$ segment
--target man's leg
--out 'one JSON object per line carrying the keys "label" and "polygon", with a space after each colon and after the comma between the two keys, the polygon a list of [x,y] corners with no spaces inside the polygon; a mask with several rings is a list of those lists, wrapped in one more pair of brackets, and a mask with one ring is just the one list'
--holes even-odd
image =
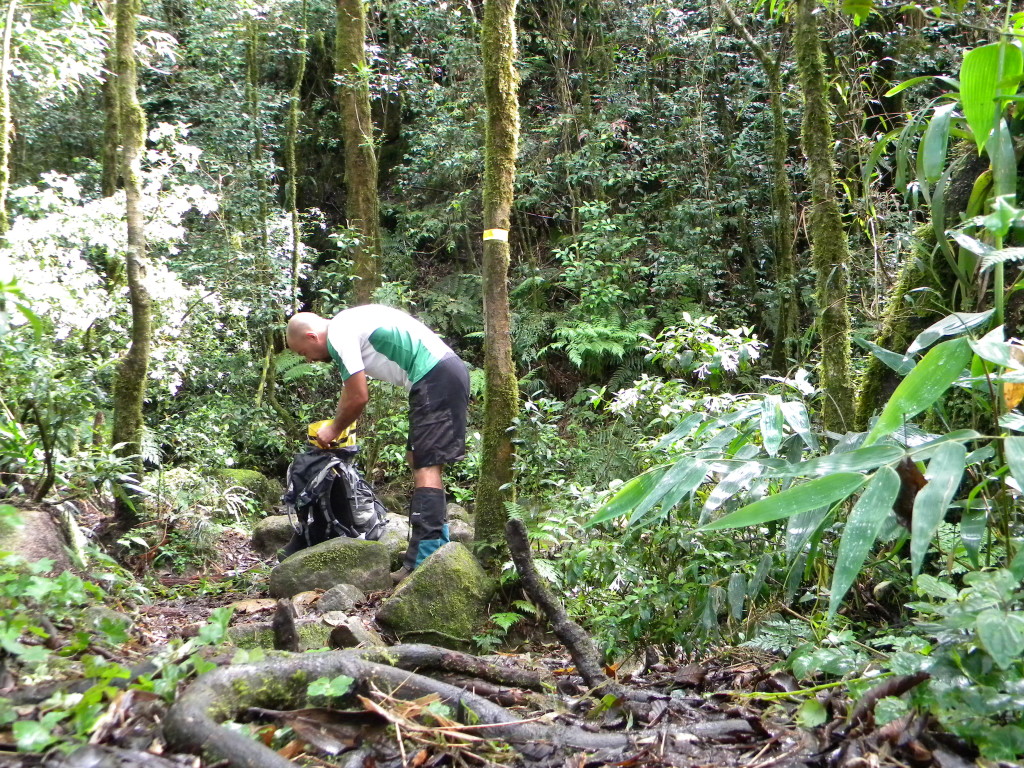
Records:
{"label": "man's leg", "polygon": [[411,539],[402,566],[410,571],[417,567],[434,552],[449,541],[449,535],[446,516],[446,499],[442,484],[441,466],[437,465],[413,470],[415,485],[411,500],[410,512]]}

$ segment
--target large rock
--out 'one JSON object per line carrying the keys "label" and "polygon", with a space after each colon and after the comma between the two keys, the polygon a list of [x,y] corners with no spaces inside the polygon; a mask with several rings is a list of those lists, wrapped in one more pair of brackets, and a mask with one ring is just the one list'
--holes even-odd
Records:
{"label": "large rock", "polygon": [[446,511],[449,521],[454,520],[461,520],[466,522],[472,527],[474,518],[464,507],[454,502],[447,503]]}
{"label": "large rock", "polygon": [[398,587],[392,597],[382,604],[376,615],[377,622],[397,634],[400,639],[434,644],[463,651],[471,645],[473,633],[487,620],[487,605],[496,588],[496,582],[488,576],[464,545],[453,542],[442,547],[431,556]]}
{"label": "large rock", "polygon": [[407,549],[410,535],[410,526],[408,518],[401,515],[389,512],[387,516],[387,524],[379,541],[387,547],[393,564],[397,569]]}
{"label": "large rock", "polygon": [[218,481],[228,487],[234,486],[243,488],[249,493],[261,504],[265,512],[271,512],[280,502],[283,491],[281,484],[276,480],[267,477],[257,471],[244,469],[217,469],[214,474]]}
{"label": "large rock", "polygon": [[448,521],[449,529],[449,540],[461,543],[468,546],[474,542],[474,528],[473,524],[461,519],[453,518]]}
{"label": "large rock", "polygon": [[274,555],[289,542],[294,531],[291,520],[288,515],[270,515],[257,522],[253,529],[252,536],[252,546],[260,554],[268,557]]}
{"label": "large rock", "polygon": [[339,584],[351,584],[365,591],[376,591],[390,588],[390,556],[387,547],[379,542],[338,537],[299,551],[287,558],[272,570],[269,582],[270,594],[275,597],[289,597],[300,592],[316,589],[327,590]]}
{"label": "large rock", "polygon": [[0,551],[14,553],[27,562],[35,562],[46,559],[53,560],[52,573],[59,573],[71,569],[72,565],[65,544],[65,539],[59,527],[49,512],[43,509],[28,506],[12,505],[16,507],[20,525],[5,517],[0,524]]}
{"label": "large rock", "polygon": [[[274,630],[271,622],[259,622],[230,626],[227,631],[227,642],[241,648],[259,648],[274,649]],[[300,650],[325,648],[329,647],[330,637],[332,627],[315,618],[299,618],[294,622],[299,638]]]}

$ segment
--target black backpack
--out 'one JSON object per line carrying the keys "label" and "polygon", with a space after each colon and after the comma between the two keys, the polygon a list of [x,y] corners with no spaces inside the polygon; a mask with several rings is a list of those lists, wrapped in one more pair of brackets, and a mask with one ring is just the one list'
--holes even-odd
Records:
{"label": "black backpack", "polygon": [[281,500],[293,522],[295,534],[281,555],[282,559],[298,550],[338,536],[370,540],[380,539],[386,525],[386,510],[369,484],[355,466],[356,448],[324,449],[313,448],[295,457],[288,469],[286,491]]}

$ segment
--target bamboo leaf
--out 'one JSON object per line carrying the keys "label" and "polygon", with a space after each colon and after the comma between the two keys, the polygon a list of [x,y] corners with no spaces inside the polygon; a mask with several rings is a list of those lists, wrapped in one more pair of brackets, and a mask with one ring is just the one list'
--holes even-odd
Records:
{"label": "bamboo leaf", "polygon": [[706,525],[702,526],[700,530],[716,530],[753,525],[787,517],[800,512],[829,505],[846,498],[856,491],[865,481],[864,476],[858,473],[838,473],[818,478],[791,488],[773,496],[757,501]]}
{"label": "bamboo leaf", "polygon": [[946,336],[958,336],[987,322],[992,316],[995,310],[989,310],[978,313],[954,313],[934,323],[918,335],[907,350],[907,355],[912,355],[930,346],[937,340]]}
{"label": "bamboo leaf", "polygon": [[807,510],[793,515],[787,519],[785,550],[787,563],[792,563],[804,550],[807,544],[822,525],[828,516],[830,509],[829,505],[820,508]]}
{"label": "bamboo leaf", "polygon": [[1012,137],[1005,120],[1000,117],[993,128],[986,149],[990,159],[990,166],[993,172],[993,193],[997,198],[1003,196],[1014,195],[1016,191],[1016,177],[1017,165]]}
{"label": "bamboo leaf", "polygon": [[911,527],[911,558],[912,574],[916,576],[920,571],[929,546],[933,537],[944,517],[960,482],[965,467],[966,449],[961,443],[949,442],[939,447],[928,466],[925,476],[927,483],[917,495],[914,502]]}
{"label": "bamboo leaf", "polygon": [[771,554],[765,553],[760,560],[753,576],[749,582],[747,588],[748,596],[751,601],[755,600],[764,584],[773,562]]}
{"label": "bamboo leaf", "polygon": [[817,450],[819,444],[816,436],[811,429],[809,417],[806,408],[802,402],[796,401],[784,401],[781,407],[785,420],[807,447],[813,450]]}
{"label": "bamboo leaf", "polygon": [[757,462],[747,462],[738,467],[725,476],[708,496],[703,509],[704,514],[718,509],[730,498],[748,484],[750,480],[759,475],[765,467]]}
{"label": "bamboo leaf", "polygon": [[903,377],[913,369],[915,362],[911,357],[887,350],[876,344],[862,337],[854,336],[853,341],[860,346],[870,352],[889,368],[895,371]]}
{"label": "bamboo leaf", "polygon": [[776,456],[783,440],[783,415],[781,407],[782,401],[781,397],[777,395],[767,395],[764,399],[761,412],[760,423],[764,447],[769,456]]}
{"label": "bamboo leaf", "polygon": [[972,130],[979,153],[983,150],[995,125],[998,107],[996,101],[1000,77],[1011,77],[1021,72],[1023,63],[1020,50],[1014,46],[1001,43],[994,43],[973,49],[966,54],[960,70],[960,95],[965,117]]}
{"label": "bamboo leaf", "polygon": [[961,540],[972,564],[977,568],[980,564],[980,551],[983,538],[987,528],[987,513],[985,508],[979,509],[965,509],[961,517],[960,526]]}
{"label": "bamboo leaf", "polygon": [[623,515],[636,507],[656,485],[667,471],[668,467],[657,467],[629,480],[608,500],[600,507],[592,519],[585,524],[587,528]]}
{"label": "bamboo leaf", "polygon": [[911,78],[897,85],[890,89],[885,93],[885,97],[891,97],[913,86],[929,80],[934,79],[934,76],[926,75]]}
{"label": "bamboo leaf", "polygon": [[935,183],[942,175],[946,159],[951,118],[957,105],[953,103],[936,105],[932,118],[925,131],[919,151],[923,158],[923,167],[924,177],[928,183]]}
{"label": "bamboo leaf", "polygon": [[809,477],[820,476],[836,472],[861,472],[875,469],[880,466],[898,461],[904,456],[904,451],[901,447],[892,445],[876,445],[856,449],[851,451],[815,458],[793,467],[785,474],[789,475]]}
{"label": "bamboo leaf", "polygon": [[679,485],[681,481],[685,481],[693,471],[693,464],[687,457],[670,466],[657,483],[635,506],[628,522],[633,525],[643,518],[652,508]]}
{"label": "bamboo leaf", "polygon": [[873,427],[864,441],[864,445],[869,445],[900,427],[905,420],[917,415],[932,405],[947,391],[969,363],[973,353],[966,339],[958,338],[940,343],[930,350],[896,388]]}
{"label": "bamboo leaf", "polygon": [[858,575],[885,519],[890,513],[900,489],[900,478],[891,467],[883,467],[874,474],[847,520],[840,543],[830,593],[829,618],[834,617],[842,600]]}
{"label": "bamboo leaf", "polygon": [[732,619],[737,620],[742,619],[744,602],[747,594],[747,582],[746,578],[742,573],[734,572],[730,577],[727,589],[727,600],[729,608],[729,612]]}

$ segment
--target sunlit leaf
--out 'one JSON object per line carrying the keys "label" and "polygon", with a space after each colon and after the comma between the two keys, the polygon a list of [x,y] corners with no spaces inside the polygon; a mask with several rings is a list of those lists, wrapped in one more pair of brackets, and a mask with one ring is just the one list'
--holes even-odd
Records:
{"label": "sunlit leaf", "polygon": [[703,508],[705,512],[710,512],[718,509],[730,498],[743,488],[755,477],[763,471],[764,466],[757,462],[748,462],[741,465],[727,474],[711,492],[708,496]]}
{"label": "sunlit leaf", "polygon": [[[687,459],[679,460],[665,472],[657,483],[636,505],[629,519],[629,524],[633,525],[639,521],[657,504],[665,499],[669,494],[673,494],[676,501],[684,494],[693,490],[702,480],[706,472],[704,464]],[[686,490],[678,495],[674,495],[675,490],[680,487]],[[665,506],[666,513],[671,507]]]}
{"label": "sunlit leaf", "polygon": [[960,523],[960,534],[962,542],[970,560],[975,567],[980,566],[980,554],[981,544],[987,528],[987,511],[983,509],[967,509],[962,513]]}
{"label": "sunlit leaf", "polygon": [[715,530],[753,525],[787,517],[800,512],[829,505],[846,498],[863,485],[865,477],[859,473],[836,473],[800,484],[775,495],[755,502],[706,525],[702,526],[702,530]]}
{"label": "sunlit leaf", "polygon": [[920,76],[909,79],[889,89],[884,95],[886,97],[891,97],[913,86],[929,80],[933,80],[935,76],[927,75],[925,76]]}
{"label": "sunlit leaf", "polygon": [[965,338],[957,338],[940,343],[930,350],[896,388],[875,424],[865,439],[864,444],[869,445],[900,427],[905,420],[917,415],[935,403],[950,387],[968,365],[973,354]]}
{"label": "sunlit leaf", "polygon": [[900,489],[900,478],[891,467],[883,467],[875,473],[851,512],[845,525],[837,554],[830,595],[829,616],[834,617],[842,600],[858,575],[885,519],[890,513]]}
{"label": "sunlit leaf", "polygon": [[760,425],[765,451],[771,456],[776,456],[784,438],[782,428],[783,423],[782,402],[781,396],[776,395],[767,395],[763,401],[760,419]]}
{"label": "sunlit leaf", "polygon": [[592,519],[585,524],[589,527],[613,519],[633,510],[641,501],[656,485],[669,468],[663,466],[655,468],[628,481],[607,501],[598,510]]}
{"label": "sunlit leaf", "polygon": [[946,159],[950,125],[950,121],[956,107],[956,103],[936,105],[933,115],[924,134],[919,151],[923,157],[923,168],[925,179],[930,183],[935,183],[942,175]]}
{"label": "sunlit leaf", "polygon": [[941,445],[929,463],[925,476],[927,483],[919,492],[914,501],[911,529],[911,565],[913,575],[919,574],[932,539],[942,521],[958,487],[965,468],[966,449],[961,443],[949,442]]}
{"label": "sunlit leaf", "polygon": [[995,123],[998,108],[996,102],[1000,77],[1009,77],[1021,73],[1023,64],[1020,50],[1014,46],[1003,43],[994,43],[973,49],[966,54],[960,72],[960,95],[965,117],[972,130],[979,153],[984,149]]}
{"label": "sunlit leaf", "polygon": [[743,573],[735,572],[730,577],[727,590],[727,600],[729,608],[730,617],[736,620],[742,619],[744,603],[747,593],[747,580]]}
{"label": "sunlit leaf", "polygon": [[816,436],[811,429],[810,421],[806,408],[802,402],[796,401],[784,401],[781,407],[783,415],[787,423],[796,433],[808,448],[812,450],[817,450],[819,444]]}
{"label": "sunlit leaf", "polygon": [[866,339],[855,336],[852,340],[857,344],[870,352],[888,367],[902,376],[908,374],[913,368],[915,364],[914,359],[907,355],[903,355],[887,350],[876,344]]}
{"label": "sunlit leaf", "polygon": [[994,310],[989,310],[978,313],[954,313],[934,323],[918,335],[907,350],[907,355],[912,355],[930,346],[936,341],[946,336],[958,336],[984,324],[992,317]]}
{"label": "sunlit leaf", "polygon": [[876,445],[842,453],[815,458],[792,467],[787,474],[807,477],[820,476],[837,472],[861,472],[874,469],[882,465],[895,462],[903,457],[904,451],[901,447],[890,445]]}

